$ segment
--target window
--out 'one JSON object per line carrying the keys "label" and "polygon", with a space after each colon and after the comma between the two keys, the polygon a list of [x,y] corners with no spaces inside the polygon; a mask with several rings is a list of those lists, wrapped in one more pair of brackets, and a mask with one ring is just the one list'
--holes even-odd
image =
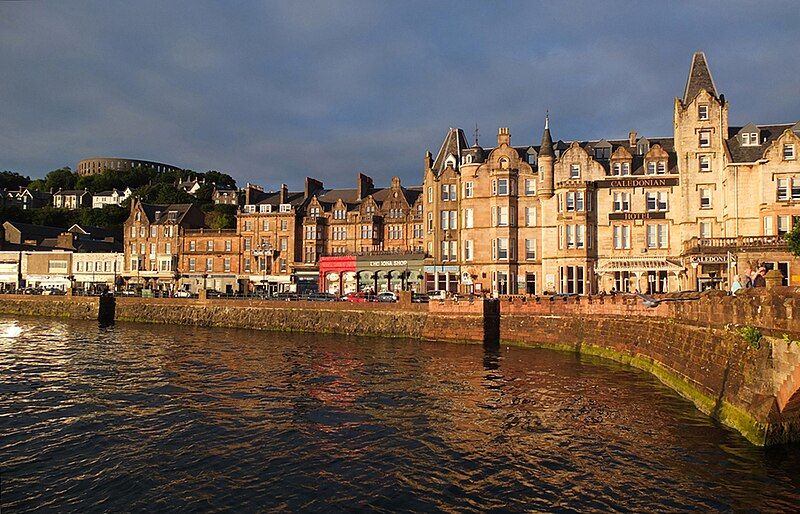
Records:
{"label": "window", "polygon": [[207,240],[207,251],[209,252],[213,252],[214,250],[214,242],[213,240],[209,240],[208,242]]}
{"label": "window", "polygon": [[244,212],[247,213],[254,213],[256,208],[256,206],[254,205],[249,205],[249,204],[244,206]]}
{"label": "window", "polygon": [[584,266],[564,266],[559,268],[561,287],[561,292],[568,294],[584,294]]}
{"label": "window", "polygon": [[712,227],[711,222],[705,221],[700,221],[699,224],[700,238],[710,238],[712,235]]}
{"label": "window", "polygon": [[647,166],[646,174],[648,175],[652,175],[656,174],[656,163],[653,161],[648,161]]}
{"label": "window", "polygon": [[141,212],[139,211],[137,211],[135,217],[135,221],[141,221]]}
{"label": "window", "polygon": [[630,249],[630,225],[614,225],[613,228],[613,241],[615,249]]}
{"label": "window", "polygon": [[467,198],[472,198],[473,196],[474,185],[472,181],[469,181],[464,183],[464,197]]}
{"label": "window", "polygon": [[449,185],[445,184],[441,184],[441,200],[444,201],[449,201]]}
{"label": "window", "polygon": [[790,221],[789,223],[790,217],[787,215],[778,215],[777,218],[777,232],[780,237],[790,231],[790,227],[789,229]]}
{"label": "window", "polygon": [[795,148],[794,144],[784,144],[783,147],[783,159],[786,160],[794,160],[795,158]]}
{"label": "window", "polygon": [[621,163],[614,163],[612,166],[611,171],[611,175],[616,176],[622,175],[621,174]]}
{"label": "window", "polygon": [[657,166],[657,174],[665,174],[666,172],[666,162],[664,161],[658,161]]}
{"label": "window", "polygon": [[647,247],[651,249],[660,248],[668,248],[668,224],[651,224],[647,226]]}
{"label": "window", "polygon": [[763,235],[770,236],[774,235],[773,219],[772,216],[765,216],[763,219]]}
{"label": "window", "polygon": [[711,144],[711,135],[710,131],[704,130],[699,132],[699,146],[702,147],[709,147]]}
{"label": "window", "polygon": [[499,161],[499,165],[500,169],[508,169],[509,165],[509,160],[506,158],[501,158]]}
{"label": "window", "polygon": [[289,204],[280,204],[279,208],[279,212],[282,213],[287,213],[291,212],[291,205]]}
{"label": "window", "polygon": [[259,212],[262,213],[271,213],[272,204],[262,204],[260,205],[259,206]]}
{"label": "window", "polygon": [[660,191],[658,192],[650,192],[646,193],[647,210],[651,212],[662,212],[668,210],[668,192],[664,191]]}
{"label": "window", "polygon": [[206,261],[206,271],[213,271],[213,258],[207,258]]}
{"label": "window", "polygon": [[699,169],[700,172],[711,172],[711,166],[710,157],[707,155],[701,155],[698,157]]}
{"label": "window", "polygon": [[428,215],[427,224],[427,228],[428,232],[434,231],[433,230],[434,226],[433,225],[433,213],[429,211]]}
{"label": "window", "polygon": [[700,200],[700,209],[710,209],[712,206],[711,190],[708,188],[699,188]]}
{"label": "window", "polygon": [[759,144],[758,139],[758,133],[744,133],[741,135],[742,141],[742,146],[753,146]]}
{"label": "window", "polygon": [[243,259],[244,271],[249,272],[251,272],[251,259],[250,257],[246,257]]}
{"label": "window", "polygon": [[247,237],[249,238],[244,238],[243,243],[245,252],[246,251],[250,251],[251,249],[251,238]]}
{"label": "window", "polygon": [[194,240],[190,240],[189,243],[189,251],[193,252],[196,251],[196,241]]}
{"label": "window", "polygon": [[785,201],[789,200],[789,179],[785,178],[777,178],[776,197],[776,201]]}
{"label": "window", "polygon": [[464,212],[464,216],[463,227],[466,228],[473,228],[474,221],[473,216],[473,210],[472,208],[468,208],[463,211]]}
{"label": "window", "polygon": [[280,230],[283,231],[288,230],[288,220],[281,220],[280,223]]}
{"label": "window", "polygon": [[611,147],[599,147],[594,149],[594,153],[595,159],[600,160],[606,160],[610,158],[611,151]]}
{"label": "window", "polygon": [[575,231],[573,225],[566,225],[565,229],[566,235],[566,248],[575,248]]}
{"label": "window", "polygon": [[231,270],[231,258],[225,258],[224,261],[224,271],[226,272],[230,272]]}
{"label": "window", "polygon": [[566,195],[566,211],[570,212],[575,210],[575,193],[573,192],[567,192]]}
{"label": "window", "polygon": [[570,167],[570,173],[569,178],[572,179],[579,179],[580,177],[580,165],[578,164],[572,164]]}
{"label": "window", "polygon": [[698,105],[698,119],[701,120],[708,120],[709,118],[709,106],[705,104],[702,104]]}
{"label": "window", "polygon": [[613,195],[613,208],[614,212],[625,212],[629,211],[630,207],[630,193],[624,192],[615,192]]}
{"label": "window", "polygon": [[630,175],[630,163],[626,162],[622,163],[622,175],[626,175],[624,176]]}
{"label": "window", "polygon": [[497,260],[508,260],[509,256],[509,238],[499,238],[496,240],[497,252]]}
{"label": "window", "polygon": [[253,222],[249,220],[248,220],[244,222],[244,230],[247,231],[252,231],[253,229]]}
{"label": "window", "polygon": [[537,220],[537,211],[536,207],[525,207],[525,225],[529,227],[536,226]]}
{"label": "window", "polygon": [[196,258],[190,258],[189,261],[189,271],[191,272],[195,272],[196,270]]}
{"label": "window", "polygon": [[283,251],[287,251],[288,249],[288,238],[284,237],[280,238],[280,250]]}
{"label": "window", "polygon": [[346,218],[346,211],[343,209],[338,209],[334,211],[333,215],[334,219],[341,220],[347,219]]}
{"label": "window", "polygon": [[227,252],[231,252],[232,250],[232,243],[230,240],[226,240],[225,243],[225,251]]}
{"label": "window", "polygon": [[432,187],[428,187],[427,199],[428,203],[432,203],[433,201],[433,189]]}
{"label": "window", "polygon": [[497,180],[497,194],[501,196],[507,196],[509,193],[509,179],[503,178]]}
{"label": "window", "polygon": [[509,225],[509,208],[505,206],[498,206],[496,209],[496,226],[501,226],[501,227]]}
{"label": "window", "polygon": [[525,285],[526,289],[525,291],[527,294],[534,295],[536,294],[536,273],[526,273],[525,278]]}
{"label": "window", "polygon": [[449,187],[449,201],[456,201],[457,197],[457,185],[455,184],[450,184]]}
{"label": "window", "polygon": [[525,239],[525,256],[526,260],[536,260],[536,239]]}
{"label": "window", "polygon": [[536,194],[536,184],[535,179],[525,179],[524,184],[525,189],[523,193],[527,196],[532,196]]}
{"label": "window", "polygon": [[157,227],[155,226],[150,226],[150,237],[157,237]]}
{"label": "window", "polygon": [[791,200],[800,200],[800,177],[792,177],[791,196]]}
{"label": "window", "polygon": [[453,230],[457,229],[457,217],[458,219],[457,211],[453,210],[452,210],[450,211],[449,212],[449,227],[452,231]]}
{"label": "window", "polygon": [[165,253],[167,254],[171,254],[171,243],[165,243]]}
{"label": "window", "polygon": [[585,225],[575,225],[575,242],[576,248],[580,249],[585,247]]}

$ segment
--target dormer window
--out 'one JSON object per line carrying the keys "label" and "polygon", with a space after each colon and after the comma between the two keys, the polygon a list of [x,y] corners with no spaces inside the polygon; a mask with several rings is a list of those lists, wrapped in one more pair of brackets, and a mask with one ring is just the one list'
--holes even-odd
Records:
{"label": "dormer window", "polygon": [[742,133],[742,146],[754,146],[759,144],[758,133],[754,132],[749,133]]}
{"label": "dormer window", "polygon": [[141,221],[141,212],[139,211],[137,211],[135,218],[136,221]]}
{"label": "dormer window", "polygon": [[594,148],[594,153],[595,159],[600,160],[606,160],[610,158],[611,148],[606,147]]}
{"label": "dormer window", "polygon": [[501,158],[499,161],[499,165],[500,169],[508,169],[509,165],[509,162],[507,158]]}
{"label": "dormer window", "polygon": [[262,204],[260,205],[259,206],[259,212],[262,213],[270,213],[271,211],[271,204]]}
{"label": "dormer window", "polygon": [[646,170],[646,174],[648,175],[652,175],[656,174],[656,165],[655,161],[648,161],[647,163]]}
{"label": "dormer window", "polygon": [[625,176],[630,175],[630,163],[626,162],[625,162],[623,163],[622,164],[622,175]]}
{"label": "dormer window", "polygon": [[310,210],[310,216],[313,217],[319,217],[320,215],[320,211],[319,207],[312,207]]}
{"label": "dormer window", "polygon": [[473,161],[473,157],[471,154],[467,154],[465,158],[465,163],[467,164],[471,164]]}
{"label": "dormer window", "polygon": [[795,145],[793,144],[784,144],[783,147],[783,159],[786,160],[793,160],[796,158],[795,149]]}
{"label": "dormer window", "polygon": [[451,156],[445,161],[445,167],[451,167],[455,169],[456,165],[455,157]]}
{"label": "dormer window", "polygon": [[578,164],[572,164],[570,167],[570,174],[569,178],[572,179],[580,179],[580,165]]}
{"label": "dormer window", "polygon": [[527,156],[527,163],[531,165],[536,165],[537,162],[536,155],[535,153],[528,153]]}
{"label": "dormer window", "polygon": [[614,176],[618,176],[621,175],[621,163],[614,163],[612,166],[612,173],[610,173]]}
{"label": "dormer window", "polygon": [[709,118],[709,106],[705,104],[700,104],[702,105],[698,105],[698,120],[708,120]]}
{"label": "dormer window", "polygon": [[282,213],[287,213],[291,212],[291,205],[289,204],[280,204],[279,208],[279,212]]}
{"label": "dormer window", "polygon": [[637,153],[640,155],[644,155],[648,152],[650,148],[650,144],[648,140],[644,138],[642,138],[638,141],[637,146]]}
{"label": "dormer window", "polygon": [[249,204],[244,206],[244,212],[247,213],[254,213],[255,211],[255,205],[251,205]]}
{"label": "dormer window", "polygon": [[664,161],[659,161],[657,164],[657,174],[665,174],[666,172],[666,162]]}

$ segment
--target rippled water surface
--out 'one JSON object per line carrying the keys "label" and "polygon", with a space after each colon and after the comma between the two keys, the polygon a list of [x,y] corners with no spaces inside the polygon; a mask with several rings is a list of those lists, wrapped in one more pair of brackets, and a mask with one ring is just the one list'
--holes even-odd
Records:
{"label": "rippled water surface", "polygon": [[800,503],[800,446],[765,451],[753,447],[735,433],[712,422],[649,375],[601,360],[544,350],[505,349],[492,353],[475,346],[392,340],[124,324],[102,330],[92,323],[0,318],[0,448],[1,506],[4,513],[42,509],[64,511],[254,511],[258,510],[567,511],[740,510],[795,511]]}

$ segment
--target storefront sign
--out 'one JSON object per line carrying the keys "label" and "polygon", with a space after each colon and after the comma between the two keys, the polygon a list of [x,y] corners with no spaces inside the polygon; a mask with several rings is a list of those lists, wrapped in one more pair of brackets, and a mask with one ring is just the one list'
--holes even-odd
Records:
{"label": "storefront sign", "polygon": [[615,212],[608,214],[609,220],[637,220],[660,219],[666,219],[666,212],[646,212],[642,213],[622,212]]}
{"label": "storefront sign", "polygon": [[459,273],[459,266],[449,266],[439,265],[437,266],[424,266],[423,271],[426,273]]}
{"label": "storefront sign", "polygon": [[697,255],[689,257],[690,263],[709,264],[719,264],[728,263],[729,259],[728,255]]}
{"label": "storefront sign", "polygon": [[676,177],[648,178],[640,178],[623,178],[617,179],[596,181],[595,184],[597,188],[609,188],[658,187],[678,186],[680,180]]}

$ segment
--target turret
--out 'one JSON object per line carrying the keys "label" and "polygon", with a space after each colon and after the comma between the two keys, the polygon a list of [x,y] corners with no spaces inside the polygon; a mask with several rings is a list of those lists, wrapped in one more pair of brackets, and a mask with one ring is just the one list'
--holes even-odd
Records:
{"label": "turret", "polygon": [[538,195],[543,198],[551,198],[554,194],[554,164],[555,156],[553,148],[553,143],[549,127],[549,115],[546,114],[544,130],[538,157],[539,184]]}

